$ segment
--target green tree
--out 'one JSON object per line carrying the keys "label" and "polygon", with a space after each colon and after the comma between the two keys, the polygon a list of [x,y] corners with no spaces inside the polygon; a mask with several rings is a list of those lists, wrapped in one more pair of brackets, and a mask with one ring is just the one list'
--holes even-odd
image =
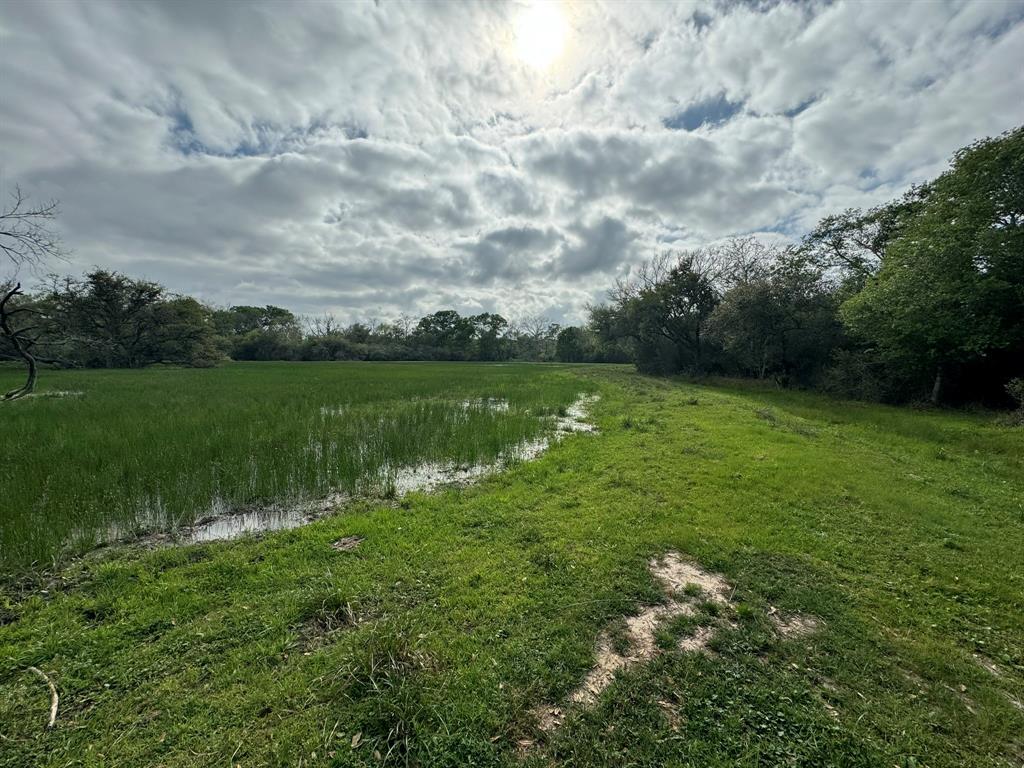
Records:
{"label": "green tree", "polygon": [[489,313],[483,313],[469,318],[474,327],[476,339],[476,358],[485,361],[493,361],[507,358],[503,335],[508,329],[509,325],[506,319],[499,314]]}
{"label": "green tree", "polygon": [[912,187],[901,199],[865,211],[854,208],[824,217],[813,230],[802,239],[799,252],[811,264],[834,275],[851,290],[859,290],[879,269],[888,246],[899,237],[922,209],[931,192],[931,186],[926,184]]}
{"label": "green tree", "polygon": [[116,272],[95,269],[80,279],[67,278],[54,282],[45,300],[50,321],[50,345],[59,349],[61,358],[86,367],[138,368],[161,362],[185,364],[209,364],[219,356],[214,345],[214,327],[210,310],[191,297],[168,296],[162,286],[150,281],[134,279]]}
{"label": "green tree", "polygon": [[592,347],[589,336],[585,330],[579,327],[571,326],[562,329],[558,334],[556,342],[556,356],[559,361],[572,363],[585,362],[590,356]]}
{"label": "green tree", "polygon": [[424,346],[433,348],[439,351],[443,357],[462,359],[469,357],[475,334],[475,326],[469,318],[463,318],[455,310],[444,310],[421,318],[413,334],[415,341]]}
{"label": "green tree", "polygon": [[663,373],[682,371],[697,373],[705,371],[707,346],[706,329],[707,322],[718,301],[716,291],[709,277],[699,267],[694,255],[683,255],[665,274],[650,285],[642,285],[632,295],[620,300],[620,320],[637,342],[637,365],[644,371]]}
{"label": "green tree", "polygon": [[709,332],[722,346],[742,374],[761,378],[774,377],[781,383],[799,382],[807,385],[827,364],[842,335],[837,313],[837,301],[821,271],[797,253],[785,253],[760,275],[736,285],[726,293],[710,319]]}
{"label": "green tree", "polygon": [[994,139],[984,139],[956,153],[951,169],[936,180],[919,212],[887,248],[878,275],[868,281],[864,289],[844,303],[841,314],[851,333],[871,347],[888,364],[899,368],[914,380],[930,379],[932,401],[942,401],[948,384],[995,354],[1019,361],[1024,359],[1024,126]]}

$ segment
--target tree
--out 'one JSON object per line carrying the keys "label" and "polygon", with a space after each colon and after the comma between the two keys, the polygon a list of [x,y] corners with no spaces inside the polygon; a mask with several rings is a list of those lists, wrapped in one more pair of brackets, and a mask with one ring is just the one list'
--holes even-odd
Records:
{"label": "tree", "polygon": [[851,290],[859,290],[870,277],[877,273],[889,244],[898,238],[921,210],[931,193],[931,186],[926,184],[913,187],[898,200],[863,211],[852,207],[839,214],[829,215],[822,219],[813,231],[804,237],[800,247],[801,254],[812,264],[835,275],[840,283],[848,283]]}
{"label": "tree", "polygon": [[851,333],[868,345],[889,365],[905,372],[919,386],[930,379],[932,402],[942,401],[949,384],[968,380],[970,371],[990,366],[993,358],[1004,360],[1005,381],[1024,361],[1024,126],[994,139],[981,140],[957,152],[950,169],[929,186],[931,191],[915,216],[887,247],[878,274],[868,281],[864,289],[842,305],[842,317]]}
{"label": "tree", "polygon": [[24,384],[3,394],[0,399],[5,401],[18,399],[33,393],[38,377],[38,357],[34,350],[39,340],[40,332],[38,325],[28,325],[21,320],[23,316],[33,316],[39,313],[25,302],[20,283],[0,285],[0,358],[21,360],[26,365],[26,380]]}
{"label": "tree", "polygon": [[217,348],[211,309],[190,296],[175,296],[161,302],[154,308],[153,318],[157,328],[154,357],[160,362],[177,363],[200,367],[213,367],[222,355]]}
{"label": "tree", "polygon": [[682,253],[670,260],[663,255],[655,258],[641,267],[636,278],[630,282],[620,282],[613,293],[618,326],[636,341],[637,365],[642,370],[655,373],[669,373],[681,371],[703,372],[706,360],[706,323],[718,300],[717,292],[710,276],[713,266],[706,250]]}
{"label": "tree", "polygon": [[39,267],[49,259],[63,255],[60,240],[52,227],[60,210],[58,201],[50,200],[39,205],[31,205],[28,196],[16,185],[10,196],[11,200],[0,212],[0,251],[16,269],[26,266]]}
{"label": "tree", "polygon": [[537,361],[550,360],[554,353],[555,340],[560,330],[559,325],[543,314],[532,314],[521,318],[516,322],[515,335],[519,347],[518,356],[524,359]]}
{"label": "tree", "polygon": [[505,359],[505,348],[503,334],[508,330],[508,321],[499,314],[489,313],[483,313],[469,318],[475,329],[476,345],[476,359],[490,361]]}
{"label": "tree", "polygon": [[785,385],[795,380],[806,384],[825,368],[841,337],[841,329],[837,316],[837,303],[822,270],[809,263],[800,253],[778,252],[775,261],[756,275],[737,284],[725,294],[709,321],[709,334],[721,344],[741,373],[759,378],[772,376]]}
{"label": "tree", "polygon": [[[15,186],[9,203],[0,210],[0,251],[16,272],[23,267],[38,268],[51,258],[60,258],[63,254],[59,238],[52,227],[60,209],[55,199],[33,207],[19,186]],[[15,400],[31,394],[37,382],[39,357],[35,351],[41,330],[37,311],[25,301],[18,301],[24,296],[21,283],[13,280],[0,288],[0,355],[22,361],[27,367],[26,383],[4,394],[1,400]]]}
{"label": "tree", "polygon": [[474,324],[467,318],[463,318],[455,310],[444,310],[421,318],[413,333],[414,339],[423,346],[432,347],[442,352],[444,357],[462,359],[468,358],[475,333]]}
{"label": "tree", "polygon": [[712,313],[728,291],[766,278],[780,251],[776,247],[751,237],[743,237],[685,252],[664,252],[643,263],[626,279],[619,279],[610,294],[611,306],[589,308],[591,328],[597,340],[600,359],[611,361],[632,357],[641,370],[656,373],[703,373],[720,366],[718,344],[707,334]]}
{"label": "tree", "polygon": [[215,312],[215,319],[218,331],[224,334],[243,335],[256,331],[281,331],[290,332],[300,330],[299,322],[296,316],[289,310],[272,305],[262,306],[239,305]]}
{"label": "tree", "polygon": [[571,326],[562,329],[557,336],[556,347],[556,356],[559,361],[573,363],[583,362],[589,357],[591,344],[586,331],[579,327]]}
{"label": "tree", "polygon": [[213,312],[191,297],[168,296],[162,286],[150,281],[134,279],[116,272],[96,268],[81,279],[66,278],[54,281],[45,299],[52,319],[51,344],[60,348],[63,358],[87,367],[139,368],[160,362],[209,365],[218,357],[214,343]]}
{"label": "tree", "polygon": [[294,358],[302,338],[302,329],[299,319],[289,310],[272,305],[261,306],[237,305],[225,310],[216,311],[213,316],[214,325],[222,338],[222,345],[232,358],[238,360],[285,360]]}
{"label": "tree", "polygon": [[70,351],[81,364],[91,367],[142,367],[153,361],[158,326],[153,315],[154,308],[164,297],[164,288],[150,281],[132,279],[120,273],[97,269],[88,273],[80,280],[69,278],[54,283],[49,297],[54,307],[55,318]]}

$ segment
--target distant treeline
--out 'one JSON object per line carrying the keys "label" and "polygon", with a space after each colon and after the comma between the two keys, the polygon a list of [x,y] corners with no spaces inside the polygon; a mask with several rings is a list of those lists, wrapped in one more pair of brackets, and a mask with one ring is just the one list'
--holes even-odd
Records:
{"label": "distant treeline", "polygon": [[[156,283],[96,268],[79,279],[66,277],[52,280],[45,288],[17,297],[16,306],[35,310],[27,315],[38,328],[37,356],[42,362],[71,367],[110,368],[139,368],[161,363],[208,367],[223,359],[331,361],[356,360],[474,360],[478,361],[584,359],[573,339],[584,332],[576,328],[565,329],[541,316],[529,317],[512,324],[499,314],[485,313],[466,317],[453,310],[444,310],[416,319],[343,325],[330,315],[302,318],[278,306],[234,306],[224,309],[210,307],[191,297],[172,294]],[[626,346],[613,341],[604,350],[587,345],[586,358],[618,362],[631,361]],[[13,357],[0,336],[0,358]]]}
{"label": "distant treeline", "polygon": [[653,373],[717,374],[772,379],[783,385],[819,388],[845,396],[894,402],[912,401],[1009,403],[1011,397],[1024,392],[1024,226],[1024,126],[994,139],[981,140],[957,152],[949,171],[887,204],[865,211],[853,209],[826,217],[797,247],[775,248],[748,238],[694,251],[659,255],[611,291],[609,303],[591,308],[587,330],[595,348],[626,345],[640,370]]}
{"label": "distant treeline", "polygon": [[[190,297],[171,294],[155,283],[97,269],[80,279],[62,278],[31,294],[11,296],[7,316],[24,308],[23,319],[34,326],[36,358],[49,364],[88,367],[141,367],[159,363],[210,366],[221,360],[510,360],[588,362],[633,362],[646,373],[744,376],[870,400],[1009,403],[1011,393],[1024,393],[1024,196],[1024,126],[999,137],[976,142],[956,153],[949,171],[886,205],[827,216],[798,245],[778,248],[748,237],[693,251],[660,253],[613,287],[607,304],[590,307],[588,321],[583,327],[562,327],[540,316],[512,323],[496,313],[463,316],[451,309],[395,322],[340,324],[330,316],[302,319],[279,306],[213,308]],[[8,336],[0,336],[0,358],[16,358]]]}

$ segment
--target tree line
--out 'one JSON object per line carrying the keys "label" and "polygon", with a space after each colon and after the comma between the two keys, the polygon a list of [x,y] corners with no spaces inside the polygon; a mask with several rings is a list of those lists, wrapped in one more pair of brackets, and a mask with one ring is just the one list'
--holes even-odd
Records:
{"label": "tree line", "polygon": [[[585,325],[562,327],[539,315],[511,323],[495,312],[464,316],[451,309],[416,318],[343,325],[331,316],[302,318],[279,306],[215,308],[156,283],[97,268],[78,278],[55,278],[29,293],[18,283],[0,284],[0,359],[22,360],[28,368],[28,382],[5,397],[19,398],[33,389],[38,365],[138,368],[160,363],[209,367],[221,360],[508,360],[586,362],[633,362],[642,371],[655,374],[721,375],[773,380],[781,385],[816,388],[849,397],[895,402],[1001,402],[1024,391],[1024,131],[1023,127],[997,137],[981,140],[957,152],[948,171],[885,205],[827,216],[795,246],[776,246],[748,237],[690,251],[657,254],[612,288],[607,303],[589,307]],[[17,267],[61,255],[49,225],[57,211],[55,202],[32,207],[17,188],[11,205],[0,212],[0,251]]]}
{"label": "tree line", "polygon": [[[225,359],[330,361],[353,360],[404,360],[551,361],[559,359],[563,329],[544,316],[530,316],[513,323],[495,312],[464,316],[453,310],[439,311],[417,319],[406,317],[390,322],[360,322],[344,325],[331,315],[301,318],[287,309],[273,305],[215,308],[190,297],[170,293],[160,284],[96,268],[80,278],[51,278],[46,285],[30,293],[19,290],[7,301],[7,311],[32,323],[22,325],[22,338],[30,338],[38,360],[58,366],[94,368],[140,368],[162,363],[208,368]],[[0,338],[0,358],[17,359],[13,333]]]}
{"label": "tree line", "polygon": [[1024,131],[1022,127],[997,137],[979,141],[957,152],[948,171],[887,204],[867,210],[851,209],[825,218],[797,245],[778,248],[747,237],[696,250],[658,255],[612,289],[607,303],[590,308],[585,334],[598,344],[626,346],[640,370],[656,374],[729,375],[773,380],[784,386],[814,387],[849,397],[895,402],[915,401],[1004,403],[1021,389],[1020,377],[1024,376]]}

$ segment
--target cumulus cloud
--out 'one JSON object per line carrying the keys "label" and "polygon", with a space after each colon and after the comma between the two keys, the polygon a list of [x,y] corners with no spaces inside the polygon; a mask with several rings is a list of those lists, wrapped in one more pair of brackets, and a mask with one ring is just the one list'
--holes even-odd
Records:
{"label": "cumulus cloud", "polygon": [[449,306],[466,312],[544,313],[571,322],[617,277],[662,247],[689,247],[735,234],[794,239],[830,210],[879,202],[938,172],[956,147],[1024,123],[1024,12],[1018,2],[918,3],[893,11],[882,3],[564,3],[568,34],[562,55],[548,70],[538,70],[516,56],[515,20],[528,2],[407,5],[393,2],[273,5],[99,2],[0,5],[5,118],[0,123],[0,187],[18,183],[37,196],[61,198],[63,233],[76,271],[95,264],[149,277],[217,303],[280,303],[301,312],[333,311],[348,320],[430,311]]}

